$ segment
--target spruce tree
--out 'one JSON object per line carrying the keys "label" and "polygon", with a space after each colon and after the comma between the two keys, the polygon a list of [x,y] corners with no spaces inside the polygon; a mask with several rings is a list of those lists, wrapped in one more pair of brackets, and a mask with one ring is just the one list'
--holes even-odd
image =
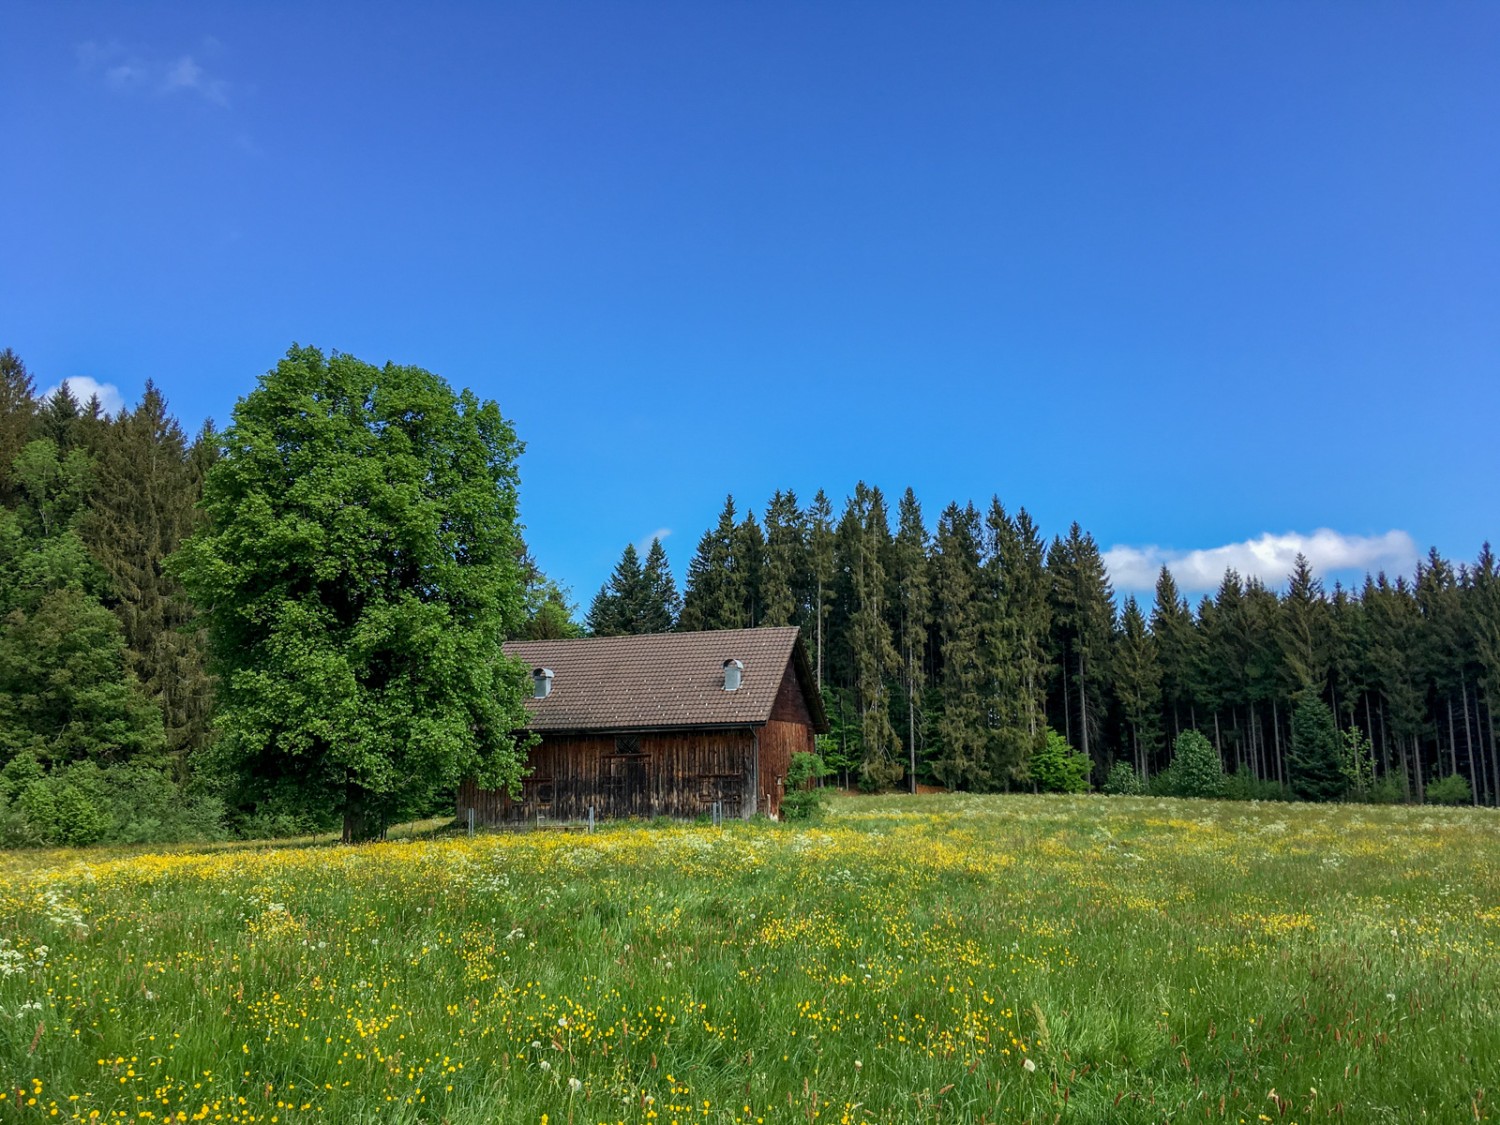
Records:
{"label": "spruce tree", "polygon": [[37,426],[36,435],[51,441],[59,451],[59,456],[64,456],[81,442],[83,424],[83,409],[65,380],[42,404],[36,416]]}
{"label": "spruce tree", "polygon": [[1107,768],[1102,726],[1107,709],[1106,687],[1109,682],[1108,663],[1114,616],[1111,587],[1096,542],[1074,522],[1066,540],[1055,538],[1048,556],[1048,572],[1051,577],[1056,638],[1061,648],[1063,673],[1072,688],[1068,728],[1073,729],[1072,718],[1076,715],[1077,744],[1102,776]]}
{"label": "spruce tree", "polygon": [[678,623],[679,630],[694,631],[739,628],[744,626],[744,597],[740,576],[735,566],[736,527],[733,495],[727,497],[716,526],[703,534],[688,568],[682,611]]}
{"label": "spruce tree", "polygon": [[1421,623],[1415,637],[1414,653],[1422,681],[1431,698],[1431,712],[1438,721],[1432,726],[1437,745],[1438,773],[1448,775],[1458,773],[1457,726],[1453,719],[1453,703],[1462,683],[1466,652],[1463,601],[1459,578],[1450,562],[1441,556],[1434,548],[1417,568],[1413,591]]}
{"label": "spruce tree", "polygon": [[803,529],[803,519],[794,491],[776,491],[765,511],[765,562],[760,578],[761,624],[776,626],[801,623],[802,613],[800,593],[806,585],[806,552]]}
{"label": "spruce tree", "polygon": [[1410,587],[1402,576],[1392,584],[1382,572],[1366,589],[1363,600],[1370,624],[1371,648],[1370,660],[1375,684],[1380,694],[1382,727],[1394,742],[1402,774],[1403,790],[1421,803],[1425,779],[1420,740],[1426,728],[1426,694],[1420,671],[1420,665],[1410,640],[1421,630],[1421,615]]}
{"label": "spruce tree", "polygon": [[985,549],[981,565],[980,615],[987,723],[987,772],[996,782],[1029,778],[1028,763],[1036,749],[1026,724],[1020,648],[1021,637],[1011,596],[1009,566],[1017,552],[1011,541],[1016,533],[1015,525],[995,496],[985,519]]}
{"label": "spruce tree", "polygon": [[627,544],[609,580],[599,591],[592,602],[586,618],[587,627],[591,635],[603,637],[634,634],[646,631],[639,626],[646,610],[647,593],[646,582],[637,551],[633,544]]}
{"label": "spruce tree", "polygon": [[928,533],[923,523],[921,507],[912,489],[907,488],[899,504],[898,527],[891,554],[892,574],[896,601],[897,639],[901,660],[901,673],[905,696],[908,782],[911,792],[916,792],[919,753],[918,735],[923,726],[920,710],[925,680],[925,665],[931,598],[928,577]]}
{"label": "spruce tree", "polygon": [[891,723],[887,680],[899,673],[900,659],[894,646],[886,613],[887,575],[884,560],[890,545],[889,519],[881,491],[859,482],[849,505],[856,537],[849,558],[852,596],[849,617],[849,640],[852,650],[855,683],[861,715],[861,787],[871,790],[882,790],[898,783],[904,772],[897,735]]}
{"label": "spruce tree", "polygon": [[1040,745],[1046,733],[1046,685],[1052,673],[1049,653],[1052,622],[1049,579],[1045,567],[1047,546],[1030,514],[1022,506],[999,543],[1008,623],[1014,631],[1011,649],[1020,673],[1019,704],[1025,727],[1033,746]]}
{"label": "spruce tree", "polygon": [[1247,669],[1250,656],[1250,646],[1247,636],[1243,581],[1237,571],[1228,567],[1215,596],[1213,612],[1204,621],[1204,645],[1200,652],[1204,662],[1201,672],[1202,682],[1210,686],[1214,746],[1231,759],[1240,760],[1243,749],[1233,737],[1237,708],[1247,702]]}
{"label": "spruce tree", "polygon": [[1500,750],[1497,746],[1494,715],[1497,699],[1500,695],[1500,567],[1489,543],[1485,542],[1474,568],[1469,613],[1476,665],[1477,690],[1484,698],[1488,749],[1486,757],[1488,778],[1486,787],[1490,802],[1494,803],[1500,795]]}
{"label": "spruce tree", "polygon": [[1165,565],[1158,574],[1150,624],[1157,645],[1162,675],[1162,689],[1164,706],[1171,715],[1171,730],[1174,737],[1182,730],[1185,711],[1191,707],[1192,697],[1195,634],[1192,614],[1187,602],[1181,596],[1173,576]]}
{"label": "spruce tree", "polygon": [[643,610],[638,623],[642,633],[664,633],[674,629],[681,609],[681,603],[663,544],[659,538],[653,538],[642,572],[644,591]]}
{"label": "spruce tree", "polygon": [[1303,800],[1320,801],[1338,800],[1344,795],[1346,784],[1342,769],[1341,740],[1331,711],[1312,691],[1306,691],[1299,697],[1292,718],[1290,747],[1288,757],[1289,782],[1295,794]]}
{"label": "spruce tree", "polygon": [[168,749],[182,772],[187,756],[207,743],[212,711],[212,688],[204,640],[191,604],[179,580],[165,569],[164,562],[196,528],[201,482],[183,431],[150,381],[136,410],[125,410],[101,432],[88,510],[80,519],[80,530],[92,554],[111,580],[112,605],[123,627],[133,673],[163,715]]}
{"label": "spruce tree", "polygon": [[823,490],[819,489],[805,516],[810,577],[811,609],[814,625],[815,655],[815,673],[820,687],[825,681],[825,636],[829,606],[829,599],[834,576],[834,535],[831,503]]}
{"label": "spruce tree", "polygon": [[31,437],[36,407],[34,382],[20,358],[9,347],[0,352],[0,506],[13,507],[19,501],[10,481],[10,467]]}
{"label": "spruce tree", "polygon": [[1321,694],[1327,686],[1329,660],[1330,628],[1327,603],[1321,583],[1314,575],[1307,559],[1300,552],[1296,557],[1287,592],[1282,601],[1282,648],[1294,691],[1312,690]]}
{"label": "spruce tree", "polygon": [[739,620],[743,627],[754,627],[762,623],[762,600],[761,587],[766,551],[765,538],[752,510],[747,510],[745,517],[735,528],[731,543],[731,562],[740,598]]}
{"label": "spruce tree", "polygon": [[1155,637],[1148,630],[1145,619],[1135,598],[1131,596],[1127,599],[1121,621],[1121,627],[1114,666],[1116,695],[1120,702],[1130,734],[1132,754],[1137,773],[1143,778],[1150,777],[1150,763],[1160,743],[1159,717],[1161,713],[1161,673]]}
{"label": "spruce tree", "polygon": [[1241,614],[1246,632],[1245,678],[1248,703],[1248,743],[1249,763],[1256,776],[1263,779],[1284,777],[1284,765],[1278,753],[1280,741],[1279,731],[1273,731],[1268,741],[1265,732],[1267,718],[1278,720],[1281,714],[1289,712],[1291,690],[1281,647],[1280,619],[1281,607],[1278,597],[1258,579],[1252,579],[1246,586],[1241,606]]}
{"label": "spruce tree", "polygon": [[940,707],[935,724],[932,770],[940,782],[951,789],[985,790],[994,786],[987,755],[986,719],[983,695],[982,626],[979,599],[980,575],[980,518],[972,503],[963,508],[951,503],[939,518],[935,540],[932,571],[933,615],[940,646],[937,654]]}

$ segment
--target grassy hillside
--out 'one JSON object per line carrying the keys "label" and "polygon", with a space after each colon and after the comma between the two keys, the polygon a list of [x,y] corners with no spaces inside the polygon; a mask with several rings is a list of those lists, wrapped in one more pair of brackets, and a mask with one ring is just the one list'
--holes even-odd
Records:
{"label": "grassy hillside", "polygon": [[1230,804],[1143,799],[940,796],[841,800],[822,825],[639,828],[344,847],[312,845],[147,856],[84,852],[0,858],[0,1119],[267,1122],[426,1121],[470,1122],[1077,1121],[1468,1121],[1494,1118],[1500,1072],[1500,816],[1492,811]]}

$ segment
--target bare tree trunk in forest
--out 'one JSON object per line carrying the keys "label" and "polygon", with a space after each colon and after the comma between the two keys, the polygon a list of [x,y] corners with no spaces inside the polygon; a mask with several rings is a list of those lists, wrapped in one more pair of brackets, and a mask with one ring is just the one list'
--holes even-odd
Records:
{"label": "bare tree trunk in forest", "polygon": [[824,684],[823,674],[823,586],[822,581],[820,577],[817,586],[816,623],[816,676],[820,692]]}
{"label": "bare tree trunk in forest", "polygon": [[1411,740],[1414,762],[1414,770],[1416,803],[1425,805],[1425,783],[1423,775],[1422,755],[1420,741],[1416,735],[1412,735]]}
{"label": "bare tree trunk in forest", "polygon": [[1174,700],[1173,705],[1173,743],[1181,735],[1180,719],[1180,711],[1178,702]]}
{"label": "bare tree trunk in forest", "polygon": [[1476,771],[1476,764],[1468,704],[1467,682],[1461,671],[1462,710],[1463,714],[1466,746],[1471,782],[1471,803],[1476,806],[1480,803],[1480,796],[1485,780],[1482,774]]}
{"label": "bare tree trunk in forest", "polygon": [[[1450,775],[1457,775],[1456,732],[1451,696],[1451,692],[1447,697],[1447,709],[1450,738]],[[1440,748],[1437,754],[1440,761]]]}
{"label": "bare tree trunk in forest", "polygon": [[1064,661],[1062,677],[1064,693],[1065,740],[1072,746],[1071,727],[1071,707],[1069,687],[1069,677],[1066,671],[1066,658]]}
{"label": "bare tree trunk in forest", "polygon": [[1488,686],[1485,693],[1485,707],[1489,738],[1490,763],[1492,784],[1491,789],[1492,799],[1495,803],[1500,804],[1500,759],[1497,759],[1493,704]]}
{"label": "bare tree trunk in forest", "polygon": [[1276,777],[1278,781],[1284,783],[1279,720],[1279,710],[1276,701],[1273,697],[1272,703],[1273,719],[1273,734],[1275,755]]}
{"label": "bare tree trunk in forest", "polygon": [[1382,697],[1378,713],[1379,717],[1380,741],[1382,764],[1385,771],[1389,773],[1390,765],[1388,733],[1386,725],[1384,700]]}
{"label": "bare tree trunk in forest", "polygon": [[1079,653],[1079,668],[1081,719],[1082,743],[1081,749],[1084,757],[1090,761],[1090,771],[1094,767],[1089,744],[1089,723],[1086,686],[1086,673],[1083,652]]}
{"label": "bare tree trunk in forest", "polygon": [[1263,780],[1263,772],[1260,759],[1261,755],[1259,724],[1253,701],[1249,706],[1251,774],[1259,780]]}
{"label": "bare tree trunk in forest", "polygon": [[909,748],[910,791],[914,796],[917,792],[917,759],[915,733],[915,710],[913,681],[908,677]]}
{"label": "bare tree trunk in forest", "polygon": [[1220,722],[1218,709],[1214,713],[1214,742],[1215,748],[1219,753],[1222,762],[1222,752]]}
{"label": "bare tree trunk in forest", "polygon": [[1407,743],[1405,739],[1398,739],[1398,753],[1402,775],[1403,800],[1410,804],[1413,799],[1413,791],[1408,756]]}

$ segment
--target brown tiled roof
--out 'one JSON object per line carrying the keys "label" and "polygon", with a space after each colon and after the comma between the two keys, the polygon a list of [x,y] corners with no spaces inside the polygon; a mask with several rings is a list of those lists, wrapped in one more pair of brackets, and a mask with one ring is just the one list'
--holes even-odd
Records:
{"label": "brown tiled roof", "polygon": [[[793,664],[817,730],[827,730],[827,723],[798,629],[793,626],[596,638],[510,642],[503,647],[506,654],[523,660],[533,669],[546,667],[555,674],[547,699],[527,698],[530,730],[541,732],[648,729],[761,724],[768,720],[787,666]],[[744,664],[741,686],[732,692],[723,689],[723,663],[735,658]]]}

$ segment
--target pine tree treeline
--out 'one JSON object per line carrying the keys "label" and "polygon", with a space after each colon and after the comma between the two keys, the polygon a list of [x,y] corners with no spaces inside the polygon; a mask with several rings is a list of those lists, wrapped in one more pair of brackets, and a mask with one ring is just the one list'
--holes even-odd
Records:
{"label": "pine tree treeline", "polygon": [[[1300,555],[1282,593],[1228,570],[1215,593],[1191,607],[1163,567],[1149,614],[1132,595],[1118,607],[1098,544],[1076,524],[1048,542],[1025,509],[949,504],[930,529],[909,488],[892,516],[882,491],[860,482],[838,516],[822,490],[805,508],[790,490],[773,494],[761,524],[730,497],[690,561],[677,629],[697,630],[791,623],[801,627],[819,677],[833,728],[824,755],[846,780],[874,788],[914,786],[916,780],[975,791],[1034,789],[1031,765],[1053,729],[1087,756],[1096,786],[1122,761],[1147,783],[1167,768],[1178,736],[1193,729],[1207,737],[1240,792],[1328,796],[1336,786],[1321,759],[1315,766],[1293,753],[1300,722],[1326,743],[1341,731],[1369,740],[1382,799],[1423,801],[1430,782],[1458,776],[1475,803],[1496,804],[1500,783],[1493,705],[1500,693],[1500,567],[1487,544],[1473,564],[1454,564],[1432,551],[1411,577],[1369,576],[1358,590],[1326,589]],[[631,550],[600,598],[627,593],[640,568]],[[1308,710],[1298,720],[1298,704],[1314,700],[1326,708],[1332,727]]]}
{"label": "pine tree treeline", "polygon": [[37,401],[34,381],[13,351],[0,352],[0,652],[0,835],[7,842],[86,843],[106,836],[138,839],[218,831],[221,810],[213,800],[187,786],[191,759],[209,738],[213,700],[202,635],[183,590],[161,565],[194,528],[204,474],[215,453],[208,429],[190,442],[150,382],[138,406],[107,418],[97,398],[81,405],[65,385],[45,401]]}

